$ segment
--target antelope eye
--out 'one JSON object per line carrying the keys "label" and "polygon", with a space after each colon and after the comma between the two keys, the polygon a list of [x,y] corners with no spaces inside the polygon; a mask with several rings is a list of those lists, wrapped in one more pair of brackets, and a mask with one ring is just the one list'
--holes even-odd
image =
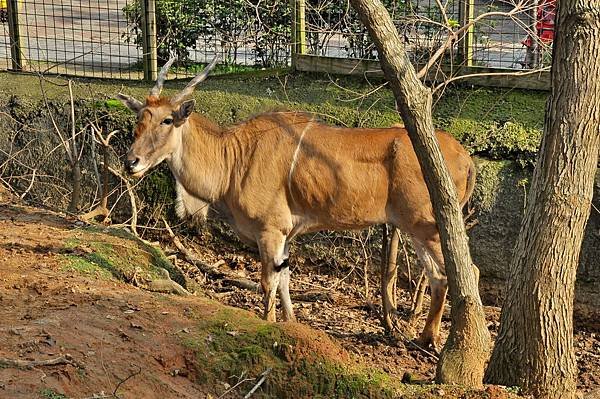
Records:
{"label": "antelope eye", "polygon": [[173,119],[171,118],[168,118],[164,119],[161,123],[161,124],[166,125],[171,125],[173,123]]}

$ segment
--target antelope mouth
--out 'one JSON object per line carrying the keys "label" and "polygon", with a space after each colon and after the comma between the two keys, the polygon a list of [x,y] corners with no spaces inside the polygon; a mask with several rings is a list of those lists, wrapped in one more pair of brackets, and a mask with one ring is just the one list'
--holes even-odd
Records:
{"label": "antelope mouth", "polygon": [[129,175],[134,178],[141,178],[150,167],[149,166],[145,166],[141,168],[136,168],[136,170],[132,171],[129,172]]}
{"label": "antelope mouth", "polygon": [[146,170],[146,169],[143,170],[138,172],[132,173],[129,175],[134,178],[139,178],[143,176]]}

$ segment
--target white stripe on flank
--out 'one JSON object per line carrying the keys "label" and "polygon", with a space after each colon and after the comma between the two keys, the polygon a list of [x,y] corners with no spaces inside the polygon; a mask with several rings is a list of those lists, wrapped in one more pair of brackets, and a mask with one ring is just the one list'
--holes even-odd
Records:
{"label": "white stripe on flank", "polygon": [[288,188],[290,191],[290,195],[292,195],[291,190],[291,182],[293,173],[295,169],[298,157],[304,137],[306,133],[311,126],[312,125],[312,121],[307,123],[301,134],[299,139],[298,144],[295,150],[290,168],[288,176]]}

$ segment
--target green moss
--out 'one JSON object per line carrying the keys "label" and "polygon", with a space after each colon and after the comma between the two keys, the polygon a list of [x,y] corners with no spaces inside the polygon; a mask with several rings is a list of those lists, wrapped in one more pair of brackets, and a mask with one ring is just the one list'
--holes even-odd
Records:
{"label": "green moss", "polygon": [[[123,229],[89,227],[75,232],[75,236],[65,240],[64,247],[65,254],[63,268],[80,272],[86,274],[97,274],[101,277],[106,278],[112,277],[119,280],[127,280],[135,274],[138,278],[149,281],[162,277],[159,269],[164,269],[168,271],[172,279],[185,286],[185,280],[179,271],[174,268],[160,249],[147,244]],[[112,236],[121,240],[106,240]]]}
{"label": "green moss", "polygon": [[472,199],[479,211],[488,212],[493,208],[498,196],[500,187],[503,181],[511,171],[514,165],[511,161],[490,161],[476,158],[477,172],[477,180]]}
{"label": "green moss", "polygon": [[447,130],[456,137],[473,153],[485,156],[494,159],[514,159],[519,161],[523,164],[532,164],[541,139],[547,93],[543,92],[481,88],[473,89],[458,88],[448,91],[437,103],[434,113],[434,118],[438,126]]}
{"label": "green moss", "polygon": [[95,262],[91,259],[84,258],[77,256],[69,255],[65,255],[65,261],[63,265],[63,270],[73,270],[85,275],[95,275],[99,277],[109,279],[112,275],[109,269],[105,268],[100,262],[100,264]]}
{"label": "green moss", "polygon": [[269,376],[262,388],[262,394],[266,397],[296,397],[383,398],[392,397],[398,390],[400,385],[384,373],[354,365],[338,363],[337,359],[325,358],[322,354],[314,352],[298,354],[294,349],[303,344],[287,334],[279,325],[265,322],[244,311],[228,308],[224,308],[213,314],[198,321],[197,328],[190,334],[181,334],[183,344],[195,352],[197,373],[202,383],[215,383],[245,372],[249,377],[258,375],[270,368]]}
{"label": "green moss", "polygon": [[50,388],[45,388],[40,391],[41,398],[46,399],[66,399],[69,398],[65,395],[58,393],[52,389]]}

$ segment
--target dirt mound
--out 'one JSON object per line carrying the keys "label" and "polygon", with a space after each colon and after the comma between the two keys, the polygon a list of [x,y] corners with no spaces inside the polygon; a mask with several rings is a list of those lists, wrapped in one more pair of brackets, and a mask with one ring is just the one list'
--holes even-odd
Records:
{"label": "dirt mound", "polygon": [[371,391],[390,397],[394,387],[368,378],[367,370],[325,334],[299,324],[268,324],[247,311],[227,307],[200,295],[192,296],[165,295],[143,289],[149,282],[161,277],[160,269],[168,269],[172,277],[176,272],[161,252],[121,230],[86,227],[80,223],[47,211],[6,203],[0,206],[0,258],[2,262],[2,282],[0,286],[0,315],[3,321],[0,331],[0,398],[72,398],[105,397],[134,398],[182,398],[217,397],[230,390],[231,398],[248,391],[263,373],[269,374],[255,396],[301,397],[314,395],[367,397]]}
{"label": "dirt mound", "polygon": [[281,329],[290,337],[296,341],[296,346],[294,352],[294,358],[299,358],[310,357],[318,354],[330,359],[336,359],[342,363],[350,363],[350,356],[347,351],[342,348],[338,343],[333,341],[327,334],[309,327],[307,325],[295,322],[291,323],[281,323]]}

